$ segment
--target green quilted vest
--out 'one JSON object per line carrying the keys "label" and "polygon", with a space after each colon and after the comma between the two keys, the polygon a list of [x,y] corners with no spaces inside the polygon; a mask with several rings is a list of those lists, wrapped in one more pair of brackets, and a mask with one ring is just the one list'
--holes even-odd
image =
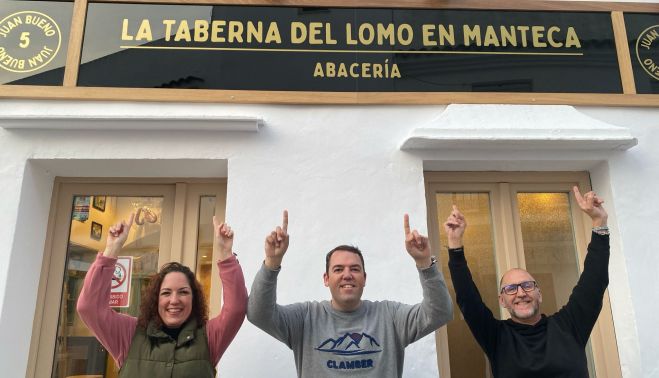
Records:
{"label": "green quilted vest", "polygon": [[197,328],[196,320],[192,319],[185,323],[179,335],[178,340],[174,340],[161,330],[150,323],[146,330],[138,326],[132,340],[128,355],[119,372],[119,377],[124,378],[164,377],[179,378],[215,377],[215,370],[210,360],[206,331],[206,327]]}

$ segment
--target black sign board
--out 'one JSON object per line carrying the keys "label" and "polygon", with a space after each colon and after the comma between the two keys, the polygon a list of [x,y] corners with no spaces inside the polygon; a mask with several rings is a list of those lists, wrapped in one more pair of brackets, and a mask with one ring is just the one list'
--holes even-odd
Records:
{"label": "black sign board", "polygon": [[0,5],[0,84],[47,85],[59,86],[63,84],[64,67],[66,60],[70,26],[73,7],[72,3],[46,1],[2,1]]}
{"label": "black sign board", "polygon": [[591,12],[542,12],[421,9],[362,9],[238,6],[164,5],[89,3],[78,86],[151,88],[155,87],[257,90],[371,92],[510,92],[622,93],[610,13]]}
{"label": "black sign board", "polygon": [[659,14],[625,14],[625,23],[629,44],[629,48],[637,93],[642,94],[659,94]]}

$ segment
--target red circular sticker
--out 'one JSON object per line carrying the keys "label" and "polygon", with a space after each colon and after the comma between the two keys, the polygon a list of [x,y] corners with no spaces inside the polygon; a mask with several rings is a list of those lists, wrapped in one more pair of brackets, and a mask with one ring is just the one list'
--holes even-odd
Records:
{"label": "red circular sticker", "polygon": [[115,265],[115,267],[112,279],[112,284],[111,288],[114,289],[121,286],[124,282],[126,278],[127,274],[126,269],[122,264],[117,262]]}

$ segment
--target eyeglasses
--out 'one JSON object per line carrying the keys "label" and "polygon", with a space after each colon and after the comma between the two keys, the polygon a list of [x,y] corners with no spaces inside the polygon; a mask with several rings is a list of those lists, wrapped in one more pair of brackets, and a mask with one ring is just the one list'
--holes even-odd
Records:
{"label": "eyeglasses", "polygon": [[516,294],[518,290],[518,287],[521,287],[524,292],[529,292],[533,291],[536,287],[537,285],[535,281],[525,281],[518,284],[512,284],[504,286],[501,290],[501,293],[504,293],[510,295]]}

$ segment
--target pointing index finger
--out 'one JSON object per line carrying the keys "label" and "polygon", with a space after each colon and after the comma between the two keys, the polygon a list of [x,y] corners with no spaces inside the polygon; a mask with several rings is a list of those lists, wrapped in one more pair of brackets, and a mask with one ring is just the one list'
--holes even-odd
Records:
{"label": "pointing index finger", "polygon": [[409,216],[408,214],[404,214],[404,229],[405,235],[408,235],[410,233]]}
{"label": "pointing index finger", "polygon": [[586,199],[581,193],[578,187],[577,186],[573,186],[573,192],[575,196],[575,198],[580,207],[586,206],[587,205],[587,201]]}
{"label": "pointing index finger", "polygon": [[286,210],[284,210],[283,215],[282,230],[283,228],[284,233],[287,233],[288,221],[288,211]]}

